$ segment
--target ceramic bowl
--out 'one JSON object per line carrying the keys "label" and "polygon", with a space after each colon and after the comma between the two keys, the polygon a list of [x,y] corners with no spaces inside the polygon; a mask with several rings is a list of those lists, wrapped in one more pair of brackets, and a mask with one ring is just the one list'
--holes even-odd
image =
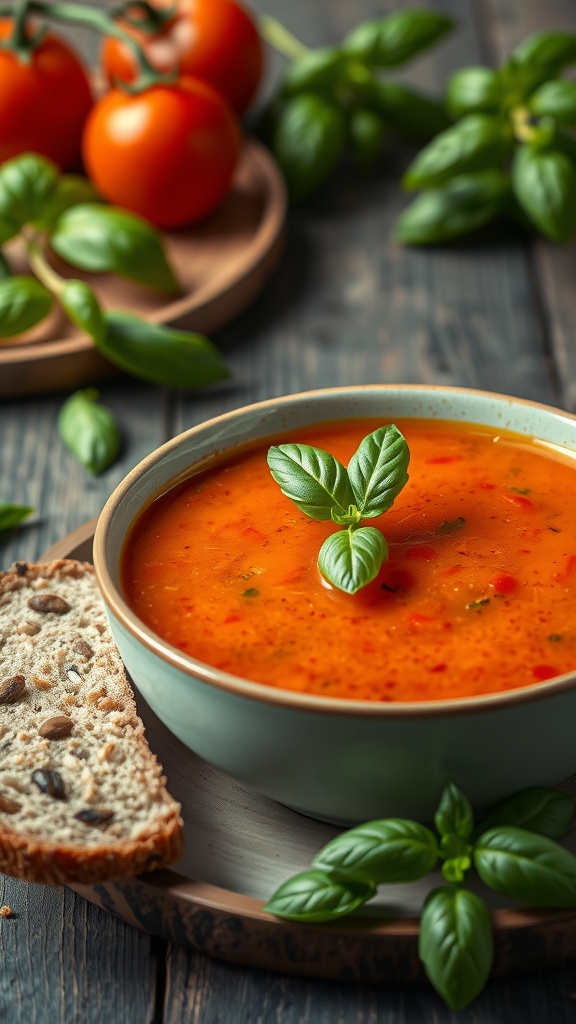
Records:
{"label": "ceramic bowl", "polygon": [[321,697],[279,690],[235,677],[193,659],[162,640],[140,621],[124,600],[119,580],[119,563],[124,540],[133,520],[156,494],[167,489],[175,478],[201,467],[211,457],[232,451],[236,446],[318,422],[361,417],[377,417],[383,422],[412,417],[472,422],[536,437],[576,452],[576,418],[549,407],[496,394],[440,387],[383,385],[308,392],[245,407],[190,429],[152,453],[123,480],[107,503],[97,526],[94,553],[95,567],[116,642],[131,677],[156,714],[177,737],[203,758],[249,787],[310,816],[345,824],[391,815],[430,819],[444,783],[450,779],[460,786],[479,810],[527,786],[555,784],[576,772],[576,672],[529,687],[499,694],[436,702],[380,704]]}

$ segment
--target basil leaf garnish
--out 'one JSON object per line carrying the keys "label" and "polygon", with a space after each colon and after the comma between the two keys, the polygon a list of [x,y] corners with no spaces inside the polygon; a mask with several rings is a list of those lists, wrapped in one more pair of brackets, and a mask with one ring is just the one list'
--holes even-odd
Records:
{"label": "basil leaf garnish", "polygon": [[17,275],[0,280],[0,339],[13,337],[26,331],[40,322],[47,316],[53,306],[53,298],[50,292],[38,281],[34,277]]}
{"label": "basil leaf garnish", "polygon": [[331,535],[323,544],[319,552],[318,565],[321,574],[338,589],[353,594],[374,579],[388,554],[387,542],[379,530],[372,527],[360,527],[356,529],[347,529]]}
{"label": "basil leaf garnish", "polygon": [[533,787],[517,794],[504,801],[479,823],[476,830],[477,835],[498,826],[517,826],[556,839],[562,839],[569,831],[574,811],[575,800],[572,796],[559,790],[547,787]]}
{"label": "basil leaf garnish", "polygon": [[465,840],[471,835],[474,821],[472,808],[468,800],[458,787],[454,783],[448,782],[443,789],[439,805],[434,818],[435,824],[440,836],[455,836]]}
{"label": "basil leaf garnish", "polygon": [[293,877],[279,887],[263,909],[270,913],[289,920],[317,922],[333,920],[350,913],[359,907],[375,894],[377,888],[374,884],[351,880],[336,880],[326,873],[318,870],[309,870]]}
{"label": "basil leaf garnish", "polygon": [[514,193],[521,207],[533,223],[547,236],[556,242],[567,242],[576,230],[576,169],[571,159],[559,151],[540,151],[524,144],[516,152],[512,166],[512,180]]}
{"label": "basil leaf garnish", "polygon": [[312,863],[314,867],[343,877],[377,883],[410,882],[422,877],[434,869],[439,855],[438,845],[432,832],[424,826],[406,819],[386,819],[368,822],[339,835],[319,851]]}
{"label": "basil leaf garnish", "polygon": [[356,505],[364,518],[372,518],[380,515],[390,507],[408,480],[409,450],[405,439],[396,426],[392,424],[378,429],[365,437],[348,465],[348,475],[355,497]]}
{"label": "basil leaf garnish", "polygon": [[361,23],[354,28],[344,41],[343,47],[346,53],[375,67],[392,67],[404,63],[445,35],[454,25],[453,20],[437,11],[425,9],[397,11],[384,18]]}
{"label": "basil leaf garnish", "polygon": [[67,280],[59,299],[64,310],[75,325],[97,341],[104,341],[107,329],[105,319],[95,294],[88,284],[80,280]]}
{"label": "basil leaf garnish", "polygon": [[111,411],[97,402],[99,395],[95,389],[86,389],[75,393],[66,400],[60,410],[58,418],[58,428],[62,440],[83,466],[95,475],[100,474],[114,462],[120,449],[121,441],[119,429]]}
{"label": "basil leaf garnish", "polygon": [[315,520],[330,520],[333,508],[343,517],[355,500],[346,469],[335,457],[324,451],[310,446],[291,443],[270,447],[267,458],[271,474],[280,487],[284,495],[292,500],[300,510]]}
{"label": "basil leaf garnish", "polygon": [[0,502],[0,531],[8,530],[19,524],[36,510],[31,507]]}
{"label": "basil leaf garnish", "polygon": [[576,858],[568,851],[549,838],[517,827],[498,826],[482,834],[476,842],[473,855],[475,867],[482,881],[491,888],[529,905],[553,908],[568,908],[576,906]]}
{"label": "basil leaf garnish", "polygon": [[420,922],[419,955],[431,983],[452,1010],[462,1010],[482,991],[489,977],[493,958],[493,944],[490,917],[483,899],[468,890],[443,887],[432,891],[426,901]]}

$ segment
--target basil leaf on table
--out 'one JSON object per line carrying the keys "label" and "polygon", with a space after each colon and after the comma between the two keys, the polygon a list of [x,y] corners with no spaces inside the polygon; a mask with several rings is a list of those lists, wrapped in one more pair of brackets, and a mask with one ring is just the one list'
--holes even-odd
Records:
{"label": "basil leaf on table", "polygon": [[506,209],[510,199],[510,186],[506,177],[499,171],[486,171],[471,175],[462,175],[454,178],[441,188],[423,191],[400,216],[395,227],[395,237],[405,245],[432,245],[447,241],[474,230],[489,222]]}
{"label": "basil leaf on table", "polygon": [[264,907],[265,911],[288,920],[318,922],[333,920],[350,913],[362,905],[376,893],[376,887],[373,883],[350,880],[336,880],[324,872],[317,870],[308,870],[291,878],[279,887]]}
{"label": "basil leaf on table", "polygon": [[86,389],[75,393],[64,402],[58,416],[58,428],[62,440],[83,466],[95,475],[100,474],[114,462],[119,452],[121,444],[120,432],[113,415],[108,409],[98,403],[99,393],[94,389]]}
{"label": "basil leaf on table", "polygon": [[362,168],[368,169],[374,165],[382,149],[382,145],[387,131],[387,124],[380,115],[369,109],[357,109],[351,113],[348,126],[349,140],[351,151],[357,165]]}
{"label": "basil leaf on table", "polygon": [[472,808],[469,801],[454,783],[450,782],[444,786],[438,808],[435,814],[434,821],[439,834],[444,837],[453,835],[466,841],[472,832],[474,821]]}
{"label": "basil leaf on table", "polygon": [[318,568],[325,579],[344,592],[353,594],[373,580],[377,575],[382,564],[388,558],[388,545],[381,532],[373,527],[360,527],[354,530],[348,529],[330,535],[324,542],[318,555]]}
{"label": "basil leaf on table", "polygon": [[512,166],[512,184],[516,198],[521,207],[538,229],[548,237],[557,242],[567,242],[576,230],[576,168],[570,159],[563,153],[552,150],[538,150],[524,144],[517,149]]}
{"label": "basil leaf on table", "polygon": [[559,125],[576,126],[576,82],[568,80],[553,80],[545,83],[532,94],[529,103],[530,111],[537,116],[552,116]]}
{"label": "basil leaf on table", "polygon": [[147,322],[129,313],[105,312],[105,318],[107,330],[104,339],[96,340],[96,347],[109,361],[131,375],[155,383],[177,388],[196,388],[227,378],[229,373],[219,352],[209,339],[200,334],[181,331]]}
{"label": "basil leaf on table", "polygon": [[407,470],[410,456],[406,440],[394,424],[377,429],[364,438],[349,463],[348,474],[357,507],[363,518],[372,518],[381,514],[389,508],[408,480]]}
{"label": "basil leaf on table", "polygon": [[280,487],[283,494],[295,503],[300,510],[315,520],[330,520],[332,509],[336,508],[342,516],[355,501],[346,469],[336,458],[327,452],[307,445],[289,443],[277,446],[271,446],[268,452],[267,461],[272,477]]}
{"label": "basil leaf on table", "polygon": [[420,922],[419,955],[431,983],[452,1010],[462,1010],[482,991],[489,977],[493,958],[493,943],[490,916],[482,898],[467,890],[444,887],[432,891],[426,900]]}
{"label": "basil leaf on table", "polygon": [[354,28],[344,40],[343,47],[347,54],[361,60],[374,67],[390,67],[399,65],[409,60],[438,40],[454,26],[452,19],[436,11],[424,9],[413,10],[397,11],[384,18],[361,23]]}
{"label": "basil leaf on table", "polygon": [[576,62],[576,34],[557,32],[539,32],[528,37],[513,50],[511,57],[513,64],[527,67],[530,75],[535,79],[543,75],[547,78],[552,78],[564,68]]}
{"label": "basil leaf on table", "polygon": [[510,149],[511,142],[505,133],[499,118],[485,114],[469,114],[456,124],[442,132],[425,147],[416,157],[403,176],[402,185],[408,190],[433,187],[444,183],[454,176],[462,173],[487,169],[499,163]]}
{"label": "basil leaf on table", "polygon": [[321,849],[312,862],[313,867],[350,879],[379,883],[410,882],[419,879],[434,869],[439,855],[436,839],[431,831],[424,826],[406,819],[386,819],[368,822],[342,833]]}
{"label": "basil leaf on table", "polygon": [[557,789],[545,787],[533,787],[517,794],[498,805],[475,829],[477,835],[498,826],[517,826],[556,839],[561,839],[568,833],[574,811],[575,798]]}
{"label": "basil leaf on table", "polygon": [[5,162],[0,167],[0,221],[8,225],[14,225],[14,235],[24,224],[34,221],[40,216],[45,205],[56,189],[60,171],[52,161],[32,153],[26,153]]}
{"label": "basil leaf on table", "polygon": [[58,181],[55,188],[49,198],[43,205],[40,214],[34,218],[34,226],[43,231],[52,231],[59,217],[68,209],[76,205],[98,202],[98,194],[92,184],[86,179],[78,175],[63,175]]}
{"label": "basil leaf on table", "polygon": [[292,63],[287,70],[281,84],[281,93],[285,96],[290,96],[304,91],[329,89],[339,78],[347,59],[345,53],[336,47],[324,47],[312,50]]}
{"label": "basil leaf on table", "polygon": [[35,511],[32,507],[18,505],[0,502],[0,531],[6,531],[18,525]]}
{"label": "basil leaf on table", "polygon": [[498,109],[502,93],[502,84],[498,72],[484,67],[470,67],[456,71],[450,76],[447,87],[446,98],[448,108],[455,117],[474,112],[484,112]]}
{"label": "basil leaf on table", "polygon": [[426,96],[403,83],[387,80],[377,82],[367,98],[373,105],[375,110],[381,113],[387,125],[403,137],[426,141],[449,127],[451,121],[443,104],[438,101]]}
{"label": "basil leaf on table", "polygon": [[283,173],[290,199],[297,202],[305,198],[324,182],[335,166],[343,150],[345,139],[344,117],[338,107],[322,97],[313,93],[302,93],[290,99],[280,111],[272,141],[272,149]]}
{"label": "basil leaf on table", "polygon": [[53,298],[51,294],[36,278],[29,276],[12,276],[0,280],[0,339],[10,338],[24,332],[43,320],[51,310],[53,303]]}
{"label": "basil leaf on table", "polygon": [[160,234],[144,220],[123,210],[94,203],[88,203],[71,207],[60,216],[50,240],[51,246],[59,256],[73,266],[89,272],[102,272],[111,271],[142,284],[168,293],[180,291],[180,287],[167,260]]}
{"label": "basil leaf on table", "polygon": [[476,842],[473,855],[475,868],[483,882],[491,888],[529,905],[551,908],[568,908],[576,906],[576,858],[568,851],[547,836],[539,835],[518,827],[499,826],[482,834]]}
{"label": "basil leaf on table", "polygon": [[59,298],[60,303],[73,323],[95,340],[101,342],[105,339],[107,328],[105,319],[97,299],[92,289],[84,281],[71,279],[67,281]]}

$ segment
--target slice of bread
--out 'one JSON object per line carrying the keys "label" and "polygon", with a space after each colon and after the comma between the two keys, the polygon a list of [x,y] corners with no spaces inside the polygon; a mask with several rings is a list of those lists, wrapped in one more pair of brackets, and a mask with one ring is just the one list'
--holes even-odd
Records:
{"label": "slice of bread", "polygon": [[16,564],[0,576],[0,872],[32,881],[56,884],[71,882],[90,883],[139,873],[176,861],[182,853],[182,825],[179,806],[167,793],[162,771],[147,744],[124,667],[110,633],[91,564],[62,560],[43,565]]}

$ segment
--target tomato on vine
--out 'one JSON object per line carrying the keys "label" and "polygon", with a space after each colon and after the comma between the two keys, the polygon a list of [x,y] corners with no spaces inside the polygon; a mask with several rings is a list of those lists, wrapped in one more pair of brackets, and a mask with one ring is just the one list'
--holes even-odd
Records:
{"label": "tomato on vine", "polygon": [[[172,0],[157,0],[151,5],[138,1],[125,4],[123,17],[117,24],[133,36],[142,47],[149,62],[157,71],[166,72],[172,70],[204,80],[220,91],[239,115],[248,107],[257,90],[263,72],[263,47],[256,24],[245,8],[235,0],[178,0],[172,7]],[[101,55],[103,69],[110,83],[131,82],[136,78],[137,70],[134,54],[121,39],[108,37],[103,44]]]}

